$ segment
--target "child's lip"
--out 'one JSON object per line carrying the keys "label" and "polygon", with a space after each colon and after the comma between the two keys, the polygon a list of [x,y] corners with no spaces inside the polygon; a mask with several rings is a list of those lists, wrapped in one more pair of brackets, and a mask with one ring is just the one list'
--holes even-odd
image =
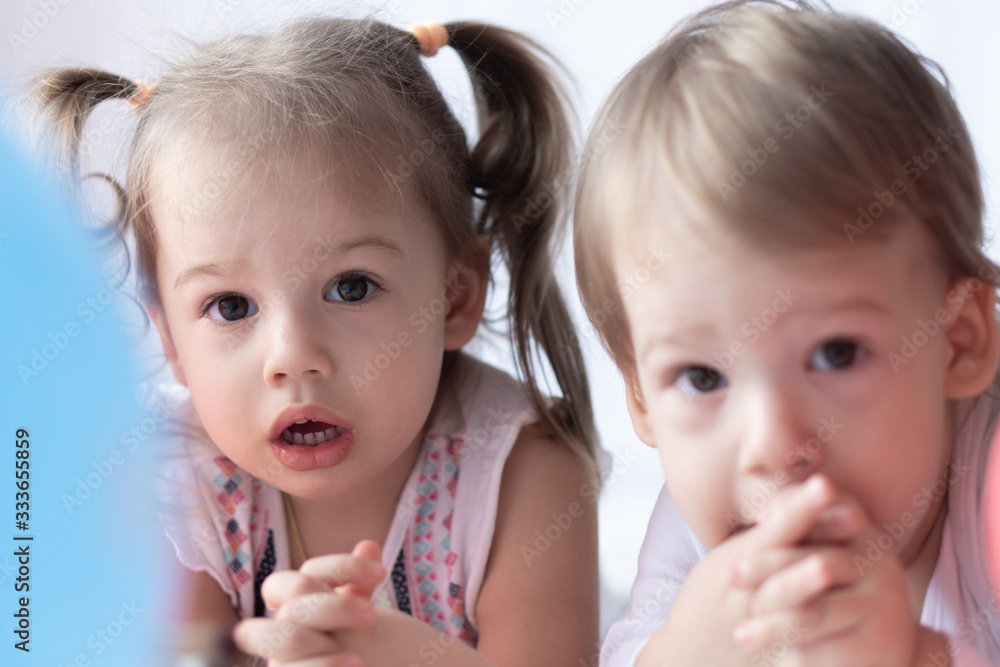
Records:
{"label": "child's lip", "polygon": [[334,412],[316,404],[306,404],[298,406],[292,406],[285,409],[274,420],[268,435],[270,441],[275,441],[279,439],[284,431],[292,425],[303,420],[310,420],[318,422],[323,422],[332,426],[338,426],[346,430],[351,429],[351,425]]}

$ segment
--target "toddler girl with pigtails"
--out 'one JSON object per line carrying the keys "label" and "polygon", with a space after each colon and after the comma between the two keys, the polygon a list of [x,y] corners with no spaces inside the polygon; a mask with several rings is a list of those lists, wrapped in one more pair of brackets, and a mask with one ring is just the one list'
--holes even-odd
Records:
{"label": "toddler girl with pigtails", "polygon": [[[585,511],[541,557],[526,561],[521,548],[573,502],[593,472],[595,438],[586,376],[565,304],[553,276],[551,246],[566,211],[562,199],[523,215],[529,199],[559,180],[569,166],[571,143],[563,94],[537,45],[512,31],[474,23],[426,24],[406,31],[372,20],[308,19],[267,34],[230,37],[198,48],[151,85],[93,69],[61,69],[39,78],[36,91],[73,165],[77,164],[86,117],[103,100],[129,101],[138,117],[128,154],[121,232],[134,235],[142,297],[174,376],[188,391],[186,436],[173,440],[160,485],[168,506],[161,518],[178,557],[191,573],[181,619],[231,630],[243,651],[282,665],[396,665],[401,664],[547,666],[588,661],[597,637],[596,515]],[[521,382],[460,352],[482,321],[493,255],[503,259],[511,275],[507,314]],[[420,60],[447,43],[458,52],[470,73],[479,114],[479,139],[473,148]],[[550,364],[562,398],[543,396],[537,363]]]}

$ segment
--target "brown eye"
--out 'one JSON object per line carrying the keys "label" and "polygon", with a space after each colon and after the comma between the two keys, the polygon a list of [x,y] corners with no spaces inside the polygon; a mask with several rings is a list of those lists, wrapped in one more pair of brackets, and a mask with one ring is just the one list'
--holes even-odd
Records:
{"label": "brown eye", "polygon": [[706,367],[689,367],[681,370],[677,380],[679,387],[684,393],[693,394],[697,394],[708,393],[724,387],[728,384],[725,379],[719,372],[714,369]]}
{"label": "brown eye", "polygon": [[257,305],[246,297],[238,294],[231,294],[217,298],[207,309],[206,314],[213,320],[225,322],[233,322],[241,320],[254,314],[258,311]]}
{"label": "brown eye", "polygon": [[857,343],[849,339],[840,338],[825,342],[815,351],[810,362],[811,367],[820,370],[842,370],[855,364],[860,354],[860,349]]}
{"label": "brown eye", "polygon": [[355,275],[340,277],[327,292],[326,297],[328,301],[335,301],[351,303],[359,302],[371,296],[377,290],[377,285],[370,279],[363,276]]}

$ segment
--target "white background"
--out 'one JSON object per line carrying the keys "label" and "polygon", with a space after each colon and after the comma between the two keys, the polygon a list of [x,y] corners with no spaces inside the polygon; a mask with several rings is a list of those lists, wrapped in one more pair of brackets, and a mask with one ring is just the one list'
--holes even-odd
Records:
{"label": "white background", "polygon": [[[207,40],[227,30],[260,31],[284,19],[307,14],[373,15],[400,27],[416,21],[481,20],[524,31],[547,47],[564,63],[574,79],[573,92],[581,127],[586,130],[599,104],[618,78],[682,17],[708,4],[698,0],[510,0],[502,3],[477,0],[429,0],[382,2],[220,0],[151,0],[124,2],[115,0],[2,0],[0,7],[0,88],[13,88],[36,68],[55,65],[93,65],[134,78],[156,78],[164,56],[169,56],[181,42],[178,36]],[[995,230],[995,184],[1000,162],[1000,132],[995,121],[1000,99],[1000,3],[984,0],[833,0],[836,9],[863,14],[891,26],[921,52],[944,66],[977,147],[984,172],[989,229]],[[570,253],[563,251],[559,267],[560,279],[569,294],[585,346],[601,440],[618,462],[606,483],[600,506],[603,627],[622,612],[635,571],[635,560],[662,477],[655,453],[637,441],[625,411],[621,380],[592,335],[575,295]],[[446,50],[428,63],[465,123],[470,120],[468,84],[458,58]],[[498,355],[497,348],[481,342],[477,352],[491,359]]]}

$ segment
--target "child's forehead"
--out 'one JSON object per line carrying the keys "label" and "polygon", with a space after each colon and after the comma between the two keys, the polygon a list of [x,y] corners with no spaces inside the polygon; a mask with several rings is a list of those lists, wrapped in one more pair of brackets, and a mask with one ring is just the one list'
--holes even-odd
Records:
{"label": "child's forehead", "polygon": [[836,235],[819,235],[778,246],[756,241],[743,230],[736,230],[733,223],[693,209],[653,207],[647,216],[633,216],[617,222],[618,232],[612,235],[612,257],[619,291],[628,298],[626,293],[642,293],[646,284],[661,296],[672,296],[686,302],[697,302],[701,295],[716,292],[727,284],[738,288],[760,282],[783,286],[830,287],[825,291],[834,296],[849,285],[845,278],[857,271],[869,276],[869,283],[854,286],[874,293],[898,292],[929,285],[923,278],[933,274],[936,282],[944,274],[942,253],[934,236],[926,226],[914,220],[901,221],[888,232],[858,240]]}
{"label": "child's forehead", "polygon": [[252,207],[264,204],[293,207],[309,207],[332,196],[345,207],[385,215],[396,215],[405,209],[405,201],[411,194],[403,188],[393,187],[377,174],[377,169],[354,160],[341,159],[327,151],[303,150],[258,149],[250,145],[234,145],[230,143],[200,144],[178,142],[164,148],[151,164],[149,178],[150,199],[156,213],[186,222],[200,222],[210,218],[239,216]]}

